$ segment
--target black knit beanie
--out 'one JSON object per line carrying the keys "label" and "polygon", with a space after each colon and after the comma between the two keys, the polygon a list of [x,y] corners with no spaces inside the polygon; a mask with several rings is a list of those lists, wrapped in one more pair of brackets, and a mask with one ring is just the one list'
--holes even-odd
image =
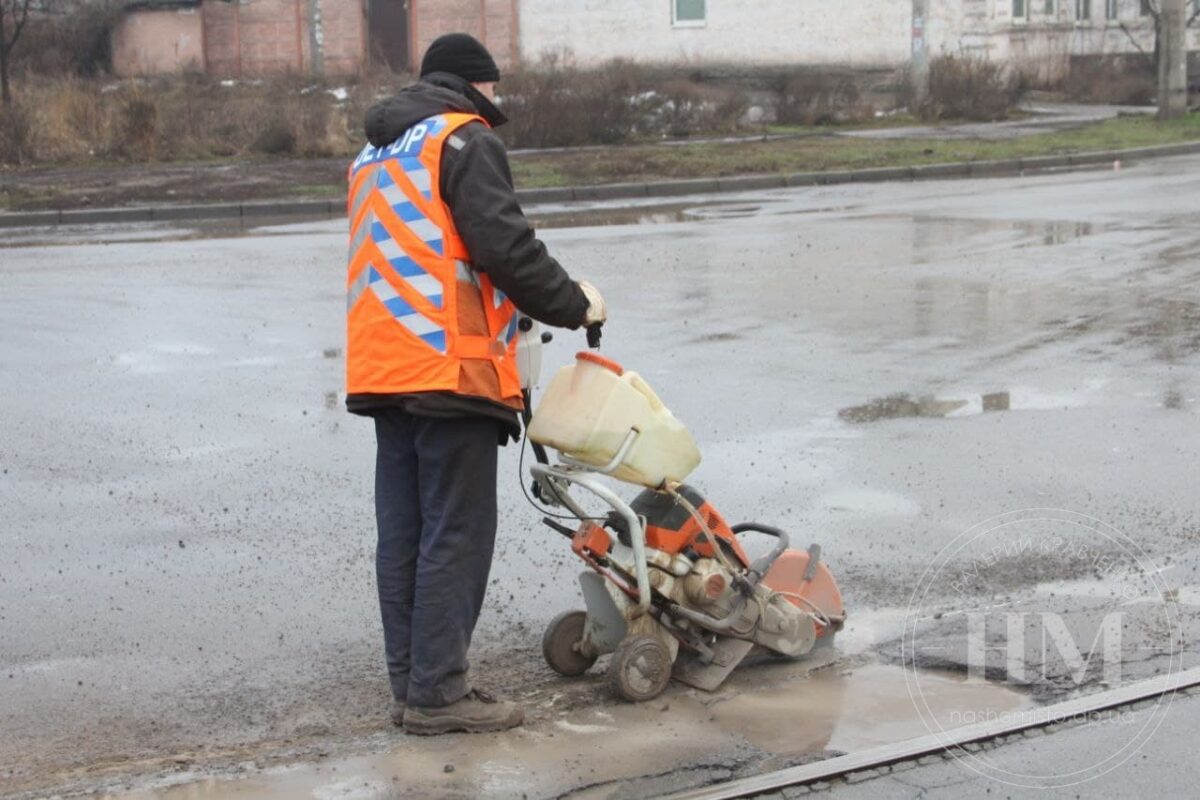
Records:
{"label": "black knit beanie", "polygon": [[500,80],[500,74],[496,62],[482,43],[466,33],[451,33],[440,36],[430,45],[423,58],[420,71],[420,78],[435,72],[450,73],[472,83],[496,82]]}

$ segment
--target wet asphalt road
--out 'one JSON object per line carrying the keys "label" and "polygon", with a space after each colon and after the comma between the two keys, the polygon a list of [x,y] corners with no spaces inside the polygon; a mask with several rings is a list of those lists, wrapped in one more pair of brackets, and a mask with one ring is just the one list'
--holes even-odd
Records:
{"label": "wet asphalt road", "polygon": [[[883,797],[904,800],[951,800],[1002,793],[1007,800],[1065,800],[1084,796],[1098,800],[1138,797],[1153,791],[1158,797],[1183,798],[1195,796],[1193,735],[1200,717],[1200,702],[1193,692],[1173,697],[1169,713],[1155,721],[1155,704],[1088,722],[1075,722],[1051,732],[1034,731],[1026,738],[951,758],[925,757],[919,762],[903,762],[852,785],[838,781],[822,796],[831,800],[870,800]],[[1114,736],[1114,727],[1134,727],[1144,725],[1155,726],[1153,743],[1098,767],[1095,753],[1104,751]],[[753,800],[789,800],[790,791],[756,796]],[[1030,776],[1057,776],[1051,789]],[[1087,778],[1103,772],[1101,779],[1088,782]]]}
{"label": "wet asphalt road", "polygon": [[[706,460],[692,478],[729,517],[782,524],[802,543],[817,540],[843,585],[860,640],[885,640],[925,564],[961,531],[1002,512],[1046,505],[1087,514],[1127,534],[1154,558],[1179,564],[1173,579],[1189,601],[1200,537],[1200,502],[1195,498],[1200,335],[1200,159],[1184,157],[1113,171],[992,180],[834,187],[786,191],[647,215],[647,224],[548,229],[543,235],[571,272],[602,287],[612,312],[602,352],[641,372],[694,433]],[[48,242],[17,233],[0,252],[0,420],[0,786],[33,786],[63,767],[160,753],[378,729],[385,693],[373,592],[372,431],[341,408],[344,222],[278,226],[244,235],[181,239],[161,229],[83,231]],[[516,446],[501,458],[501,537],[489,600],[478,636],[482,684],[502,689],[546,679],[535,650],[545,621],[579,601],[573,558],[520,495]],[[1046,558],[1011,571],[1012,588],[1081,576],[1070,561]],[[581,334],[559,333],[546,354],[547,374],[583,346]],[[978,413],[982,396],[1006,395],[1002,411]]]}

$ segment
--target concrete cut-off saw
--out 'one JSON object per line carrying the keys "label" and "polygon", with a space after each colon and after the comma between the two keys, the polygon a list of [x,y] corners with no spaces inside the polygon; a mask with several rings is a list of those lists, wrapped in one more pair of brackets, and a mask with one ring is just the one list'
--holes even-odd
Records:
{"label": "concrete cut-off saw", "polygon": [[[549,339],[531,319],[521,318],[518,356],[526,390],[525,427],[538,463],[531,466],[533,495],[545,505],[567,510],[567,514],[545,516],[544,523],[570,540],[573,552],[590,568],[579,577],[587,610],[559,613],[543,635],[543,654],[550,667],[563,676],[580,676],[609,653],[608,682],[618,697],[641,702],[659,696],[671,679],[712,692],[755,650],[795,659],[830,643],[847,618],[840,592],[815,543],[806,550],[789,549],[789,536],[778,527],[752,522],[730,525],[698,489],[682,483],[701,461],[693,438],[640,376],[593,352],[582,352],[554,377],[532,416],[528,394],[540,368],[540,345]],[[740,538],[757,533],[773,539],[770,551],[752,560]],[[590,514],[571,493],[574,488],[601,500],[609,509],[602,515]],[[605,477],[643,487],[628,503],[606,484]],[[588,328],[589,345],[599,347],[600,327]],[[550,463],[546,449],[557,451],[558,463]]]}

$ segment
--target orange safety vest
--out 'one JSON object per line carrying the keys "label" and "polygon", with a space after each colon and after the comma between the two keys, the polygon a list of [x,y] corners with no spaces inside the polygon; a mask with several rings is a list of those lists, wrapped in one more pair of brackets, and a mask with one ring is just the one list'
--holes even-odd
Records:
{"label": "orange safety vest", "polygon": [[516,358],[517,308],[486,276],[470,267],[468,253],[439,190],[442,149],[455,130],[472,121],[487,122],[475,114],[447,113],[422,120],[391,144],[380,148],[367,145],[350,167],[348,205],[350,239],[348,256],[346,381],[347,394],[374,393],[385,394],[442,391],[484,398],[521,409],[521,385]]}

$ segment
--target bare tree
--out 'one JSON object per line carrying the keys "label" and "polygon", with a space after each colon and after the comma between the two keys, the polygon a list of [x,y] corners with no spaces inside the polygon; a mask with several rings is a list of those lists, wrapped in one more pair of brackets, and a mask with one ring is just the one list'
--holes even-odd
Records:
{"label": "bare tree", "polygon": [[[1163,34],[1163,10],[1161,4],[1162,0],[1142,0],[1141,4],[1142,12],[1153,20],[1154,32],[1153,52],[1148,54],[1141,45],[1134,33],[1128,28],[1124,22],[1120,22],[1120,27],[1137,50],[1144,55],[1149,55],[1154,69],[1158,70]],[[1189,27],[1200,18],[1200,3],[1191,3],[1193,10],[1186,20],[1185,27]]]}
{"label": "bare tree", "polygon": [[5,108],[12,103],[9,70],[10,54],[18,41],[28,20],[32,0],[0,0],[0,97]]}

